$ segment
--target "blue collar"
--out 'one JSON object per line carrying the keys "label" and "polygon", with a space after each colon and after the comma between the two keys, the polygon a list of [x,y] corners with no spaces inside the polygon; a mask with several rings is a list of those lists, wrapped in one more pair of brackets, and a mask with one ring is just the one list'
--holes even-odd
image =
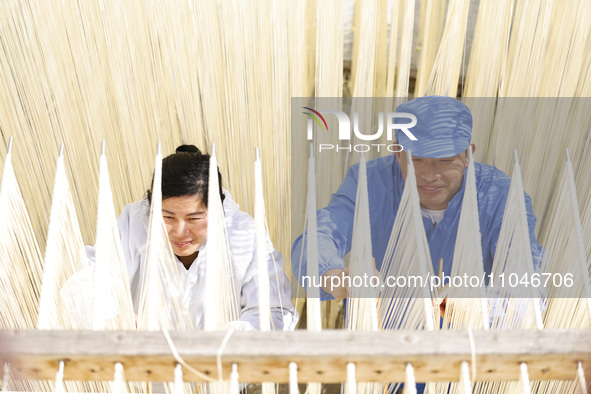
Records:
{"label": "blue collar", "polygon": [[[448,205],[442,221],[438,223],[437,227],[442,228],[447,228],[452,223],[457,221],[449,218],[459,216],[462,201],[466,183],[467,169],[464,170],[462,183],[457,193],[453,196]],[[394,182],[394,195],[402,196],[405,183],[400,167],[396,158],[393,161],[392,171]],[[394,199],[394,208],[397,213],[399,203],[398,199]]]}

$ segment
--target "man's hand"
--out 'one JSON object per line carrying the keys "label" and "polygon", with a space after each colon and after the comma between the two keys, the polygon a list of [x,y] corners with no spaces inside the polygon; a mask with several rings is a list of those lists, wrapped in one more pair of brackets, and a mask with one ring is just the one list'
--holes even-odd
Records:
{"label": "man's hand", "polygon": [[[323,290],[337,299],[347,298],[349,287],[351,281],[349,277],[349,266],[343,269],[333,269],[326,272],[322,278],[322,283],[326,285],[322,287]],[[372,286],[380,287],[380,273],[373,267],[373,276],[378,279],[376,283],[371,283]]]}
{"label": "man's hand", "polygon": [[349,276],[349,268],[347,267],[344,269],[333,269],[326,272],[322,277],[322,284],[326,284],[322,288],[325,292],[332,295],[336,299],[343,299],[347,297],[349,280],[344,279]]}
{"label": "man's hand", "polygon": [[438,297],[433,300],[433,303],[434,309],[439,309],[440,315],[443,318],[445,314],[447,298],[447,295],[449,291],[449,285],[446,285],[438,289]]}

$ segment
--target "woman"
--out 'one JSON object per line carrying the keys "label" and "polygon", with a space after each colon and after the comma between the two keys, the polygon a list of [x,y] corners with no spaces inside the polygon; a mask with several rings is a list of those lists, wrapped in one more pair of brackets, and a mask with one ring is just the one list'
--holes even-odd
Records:
{"label": "woman", "polygon": [[[203,154],[194,145],[182,145],[177,148],[175,153],[164,158],[162,164],[162,213],[171,246],[175,256],[184,292],[183,306],[188,309],[196,329],[203,327],[205,265],[207,249],[207,223],[209,155]],[[255,258],[254,220],[248,214],[241,212],[229,193],[221,188],[221,175],[218,170],[220,196],[223,202],[224,219],[230,252],[233,258],[234,278],[240,303],[239,321],[231,324],[240,329],[257,329],[259,325],[258,297],[256,284],[257,266]],[[146,251],[152,189],[144,199],[126,206],[118,219],[118,224],[131,287],[134,310],[138,312],[142,274]],[[267,245],[270,287],[270,302],[273,329],[293,329],[297,320],[297,313],[291,302],[291,285],[282,268],[283,261],[279,252],[275,250],[267,235]],[[94,260],[94,248],[86,247],[89,259]]]}

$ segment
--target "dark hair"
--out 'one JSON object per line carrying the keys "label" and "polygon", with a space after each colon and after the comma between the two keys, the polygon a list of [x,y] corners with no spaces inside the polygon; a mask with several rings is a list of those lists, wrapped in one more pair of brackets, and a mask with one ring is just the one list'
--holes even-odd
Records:
{"label": "dark hair", "polygon": [[[199,198],[207,208],[208,204],[208,186],[210,155],[204,154],[194,145],[182,145],[176,148],[176,153],[170,155],[164,158],[162,162],[162,199],[184,196],[195,196]],[[222,177],[218,168],[219,191],[222,203],[225,197],[222,190]],[[153,184],[153,177],[150,188],[147,192],[147,199],[151,204]]]}

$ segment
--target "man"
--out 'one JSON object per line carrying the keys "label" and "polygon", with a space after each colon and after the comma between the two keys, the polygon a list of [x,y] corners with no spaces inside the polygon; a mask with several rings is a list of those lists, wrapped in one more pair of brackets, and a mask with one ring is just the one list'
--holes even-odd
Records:
{"label": "man", "polygon": [[[443,259],[443,271],[448,274],[451,269],[465,184],[465,175],[468,164],[468,148],[475,152],[475,146],[471,143],[472,117],[469,109],[459,101],[450,97],[428,96],[408,101],[397,108],[396,113],[409,113],[416,116],[417,124],[409,130],[418,140],[411,140],[402,130],[396,130],[396,141],[405,148],[393,156],[378,158],[367,163],[367,171],[372,247],[377,270],[381,267],[401,198],[407,173],[407,151],[411,149],[424,225],[435,273],[439,271],[439,260]],[[347,288],[343,286],[332,288],[330,277],[346,275],[344,256],[350,251],[359,165],[354,165],[326,208],[318,210],[319,266],[319,275],[327,278],[320,283],[326,284],[320,291],[322,300],[346,297]],[[499,236],[504,209],[511,181],[507,175],[494,167],[481,163],[475,163],[480,228],[482,240],[484,271],[490,273]],[[306,272],[305,248],[302,256],[303,234],[296,239],[292,249],[292,264],[295,275],[301,281]],[[539,261],[543,249],[536,240],[534,232],[536,221],[530,198],[525,195],[532,254],[535,262]]]}

